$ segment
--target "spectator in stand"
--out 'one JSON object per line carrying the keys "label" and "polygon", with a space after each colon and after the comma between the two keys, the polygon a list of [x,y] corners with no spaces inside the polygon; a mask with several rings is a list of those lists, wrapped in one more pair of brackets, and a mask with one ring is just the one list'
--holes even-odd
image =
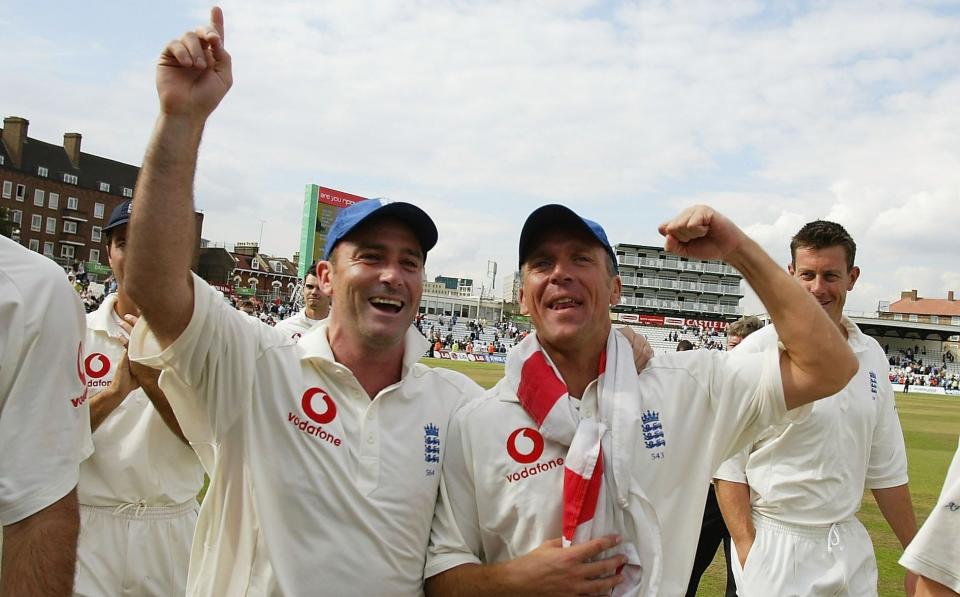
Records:
{"label": "spectator in stand", "polygon": [[683,339],[679,341],[676,348],[676,351],[680,352],[687,351],[695,349],[694,348],[693,344],[688,340]]}

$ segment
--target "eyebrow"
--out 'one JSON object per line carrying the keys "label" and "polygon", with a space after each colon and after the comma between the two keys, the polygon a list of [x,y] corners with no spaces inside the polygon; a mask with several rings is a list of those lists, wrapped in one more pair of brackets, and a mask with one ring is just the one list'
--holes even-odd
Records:
{"label": "eyebrow", "polygon": [[[357,249],[359,250],[370,249],[384,251],[388,250],[389,247],[384,243],[372,241],[365,242],[357,242]],[[402,254],[413,256],[419,259],[423,260],[423,254],[421,250],[405,247],[400,250]]]}

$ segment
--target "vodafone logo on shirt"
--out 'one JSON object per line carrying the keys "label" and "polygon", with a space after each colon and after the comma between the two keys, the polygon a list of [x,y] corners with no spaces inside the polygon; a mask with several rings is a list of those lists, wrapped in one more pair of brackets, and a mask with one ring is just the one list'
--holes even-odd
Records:
{"label": "vodafone logo on shirt", "polygon": [[519,482],[547,471],[557,468],[562,468],[564,461],[563,457],[544,462],[537,462],[542,456],[544,449],[544,438],[537,430],[527,427],[517,429],[511,433],[506,442],[506,450],[510,457],[519,464],[530,465],[506,475],[507,483]]}
{"label": "vodafone logo on shirt", "polygon": [[536,430],[527,427],[517,429],[509,436],[506,444],[507,452],[513,460],[521,464],[529,464],[539,459],[542,454],[544,446],[544,441],[542,435]]}
{"label": "vodafone logo on shirt", "polygon": [[288,412],[288,422],[305,434],[315,437],[335,447],[340,447],[343,441],[322,427],[332,422],[336,418],[337,412],[336,404],[326,391],[318,387],[309,387],[303,394],[300,401],[301,408],[306,418],[302,418],[298,413]]}
{"label": "vodafone logo on shirt", "polygon": [[110,370],[110,361],[106,356],[101,353],[93,353],[88,355],[84,362],[84,368],[87,376],[93,379],[98,379],[104,377]]}

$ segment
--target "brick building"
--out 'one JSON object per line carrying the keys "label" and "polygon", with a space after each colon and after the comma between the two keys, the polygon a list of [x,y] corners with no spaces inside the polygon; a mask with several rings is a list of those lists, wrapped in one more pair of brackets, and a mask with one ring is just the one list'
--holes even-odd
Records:
{"label": "brick building", "polygon": [[[102,232],[115,206],[132,196],[140,167],[81,152],[81,133],[64,133],[62,146],[28,137],[29,120],[18,117],[6,117],[0,132],[0,205],[8,209],[13,226],[12,238],[30,249],[41,253],[63,265],[72,265],[81,261],[86,263],[88,273],[107,274],[107,257]],[[196,270],[203,215],[197,212],[197,236],[194,264]]]}
{"label": "brick building", "polygon": [[902,291],[900,299],[888,305],[881,303],[878,316],[882,319],[928,324],[942,324],[960,326],[960,301],[955,300],[954,291],[949,291],[946,298],[927,298],[919,297],[916,289],[908,291]]}

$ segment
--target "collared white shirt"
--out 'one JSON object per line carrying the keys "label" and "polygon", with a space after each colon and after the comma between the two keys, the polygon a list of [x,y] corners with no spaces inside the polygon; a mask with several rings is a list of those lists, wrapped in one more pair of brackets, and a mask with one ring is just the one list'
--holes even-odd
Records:
{"label": "collared white shirt", "polygon": [[323,320],[317,320],[307,317],[304,310],[302,310],[277,323],[273,328],[280,331],[290,338],[296,341],[305,334],[312,329]]}
{"label": "collared white shirt", "polygon": [[905,551],[899,562],[902,566],[948,587],[960,594],[960,446],[958,446],[946,476],[939,499],[918,533]]}
{"label": "collared white shirt", "polygon": [[187,437],[201,450],[212,471],[210,486],[201,507],[188,580],[189,595],[414,595],[422,592],[422,573],[450,417],[458,407],[483,391],[463,375],[417,364],[428,343],[413,327],[407,332],[401,381],[384,389],[372,401],[351,372],[333,359],[324,322],[297,344],[266,326],[247,324],[246,315],[229,307],[206,283],[194,276],[194,313],[182,335],[162,353],[144,320],[139,322],[132,335],[130,354],[139,361],[166,369],[160,381]]}
{"label": "collared white shirt", "polygon": [[61,268],[48,258],[28,250],[0,235],[0,476],[0,526],[16,523],[60,500],[77,485],[80,463],[92,452],[86,386],[81,366],[84,313],[80,301]]}
{"label": "collared white shirt", "polygon": [[[709,481],[717,465],[766,426],[787,416],[780,377],[779,352],[775,347],[763,355],[694,351],[655,356],[638,377],[640,395],[628,405],[619,441],[632,442],[635,448],[622,450],[612,469],[626,471],[630,489],[614,496],[629,525],[639,530],[636,540],[643,564],[642,595],[677,595],[685,593],[694,558]],[[425,574],[429,577],[465,563],[498,563],[526,555],[547,540],[561,536],[563,476],[567,447],[543,438],[509,386],[502,380],[484,399],[467,405],[453,418],[445,457],[442,487]],[[594,417],[597,403],[596,386],[592,383],[584,394],[579,416]],[[792,411],[789,416],[802,416],[805,408]]]}
{"label": "collared white shirt", "polygon": [[[859,361],[859,369],[845,388],[838,393],[814,403],[810,416],[803,421],[775,426],[763,431],[752,445],[720,467],[715,476],[720,479],[750,484],[753,512],[786,523],[804,525],[827,525],[851,518],[859,509],[865,489],[889,488],[907,483],[907,464],[902,431],[896,411],[893,391],[888,378],[888,364],[883,350],[875,340],[863,334],[855,324],[845,317],[842,321],[848,333],[848,343]],[[778,339],[773,326],[767,326],[751,335],[738,346],[735,352],[761,351],[777,345]]]}
{"label": "collared white shirt", "polygon": [[[194,451],[170,430],[142,388],[136,388],[104,420],[93,434],[95,453],[82,463],[78,493],[80,504],[100,506],[111,506],[128,503],[140,503],[150,506],[171,506],[195,499],[203,484],[203,470]],[[87,331],[84,346],[84,363],[90,397],[106,389],[116,374],[124,352],[120,338],[123,332],[115,312],[117,294],[108,296],[97,310],[87,315]]]}

